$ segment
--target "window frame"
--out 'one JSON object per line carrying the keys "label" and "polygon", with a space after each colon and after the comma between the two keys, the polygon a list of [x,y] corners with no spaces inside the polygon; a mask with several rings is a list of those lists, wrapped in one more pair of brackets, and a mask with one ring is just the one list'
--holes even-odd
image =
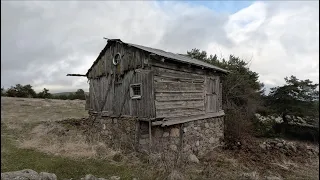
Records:
{"label": "window frame", "polygon": [[[141,99],[142,95],[142,83],[136,83],[134,84],[130,84],[130,98],[133,99]],[[133,86],[139,86],[140,88],[140,95],[135,95],[133,90]]]}

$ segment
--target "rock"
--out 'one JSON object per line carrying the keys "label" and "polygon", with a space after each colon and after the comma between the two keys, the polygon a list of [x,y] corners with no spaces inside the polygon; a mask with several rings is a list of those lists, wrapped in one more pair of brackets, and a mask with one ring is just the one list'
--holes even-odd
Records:
{"label": "rock", "polygon": [[87,174],[84,178],[84,180],[97,180],[97,178],[91,174]]}
{"label": "rock", "polygon": [[118,176],[114,176],[110,177],[110,180],[118,180],[122,179]]}
{"label": "rock", "polygon": [[205,127],[208,128],[209,128],[209,124],[207,123],[205,123]]}
{"label": "rock", "polygon": [[259,178],[259,174],[255,171],[248,173],[242,173],[241,176],[242,177],[246,179],[254,180],[258,180]]}
{"label": "rock", "polygon": [[15,171],[11,172],[1,173],[1,180],[10,180],[14,179],[19,180],[39,180],[39,174],[37,172],[30,169],[26,169],[19,171]]}
{"label": "rock", "polygon": [[200,142],[198,141],[196,141],[196,146],[199,146],[200,144]]}
{"label": "rock", "polygon": [[177,151],[177,146],[173,144],[171,146],[170,144],[170,149],[173,151]]}
{"label": "rock", "polygon": [[283,146],[283,143],[277,143],[276,146],[280,148],[284,147]]}
{"label": "rock", "polygon": [[273,176],[266,176],[265,179],[268,180],[282,180],[282,178],[281,177]]}
{"label": "rock", "polygon": [[147,142],[146,139],[140,139],[139,142],[140,145],[144,145],[148,143]]}
{"label": "rock", "polygon": [[216,140],[216,139],[212,137],[210,137],[209,142],[211,144],[217,141]]}
{"label": "rock", "polygon": [[183,147],[183,151],[186,152],[190,150],[191,148],[192,147],[188,144],[187,144]]}
{"label": "rock", "polygon": [[187,132],[187,128],[184,128],[183,131],[185,134]]}
{"label": "rock", "polygon": [[286,144],[286,148],[287,146],[289,150],[293,150],[295,153],[297,150],[297,149],[294,143],[293,142],[289,142]]}
{"label": "rock", "polygon": [[164,132],[163,135],[163,137],[169,137],[170,133],[169,135],[169,132]]}
{"label": "rock", "polygon": [[52,173],[42,172],[40,173],[39,174],[39,180],[57,180],[57,176],[54,174]]}
{"label": "rock", "polygon": [[261,149],[262,148],[264,150],[268,149],[266,148],[268,147],[264,144],[261,144],[259,145]]}
{"label": "rock", "polygon": [[104,178],[98,178],[98,180],[107,180]]}
{"label": "rock", "polygon": [[170,132],[170,136],[173,137],[179,137],[180,136],[180,132],[178,128],[172,128]]}
{"label": "rock", "polygon": [[195,163],[199,163],[199,159],[193,154],[190,154],[188,158],[189,162]]}
{"label": "rock", "polygon": [[113,120],[113,123],[117,124],[115,123],[117,123],[117,119],[115,117]]}
{"label": "rock", "polygon": [[157,127],[154,131],[154,136],[157,137],[162,137],[163,133],[163,131],[158,128]]}
{"label": "rock", "polygon": [[173,170],[169,175],[167,178],[167,180],[185,180],[186,178],[182,175],[184,174],[182,174],[178,171],[177,170]]}

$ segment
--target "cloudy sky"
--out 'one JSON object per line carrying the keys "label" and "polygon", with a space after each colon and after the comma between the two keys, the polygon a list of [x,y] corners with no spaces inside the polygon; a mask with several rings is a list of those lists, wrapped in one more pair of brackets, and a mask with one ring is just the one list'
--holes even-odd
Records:
{"label": "cloudy sky", "polygon": [[71,91],[81,88],[87,91],[88,86],[86,77],[67,77],[66,73],[80,73],[84,75],[106,43],[103,37],[112,38],[118,38],[126,42],[139,44],[178,53],[185,53],[193,48],[198,48],[212,54],[216,54],[220,57],[228,57],[230,53],[252,62],[250,68],[260,74],[260,81],[270,87],[283,84],[286,76],[295,75],[300,79],[309,79],[315,82],[319,83],[319,1],[264,1],[260,2],[248,1],[237,2],[199,1],[192,2],[178,1],[128,1],[124,2],[112,1],[99,1],[95,2],[83,1],[76,2],[66,1],[1,1],[1,86],[6,88],[16,84],[32,84],[37,92],[44,87],[49,88],[51,92]]}

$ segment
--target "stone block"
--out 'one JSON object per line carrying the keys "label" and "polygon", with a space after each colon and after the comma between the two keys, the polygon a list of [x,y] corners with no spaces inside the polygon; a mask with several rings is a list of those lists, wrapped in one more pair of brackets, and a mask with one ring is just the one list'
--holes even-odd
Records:
{"label": "stone block", "polygon": [[169,137],[170,133],[169,135],[169,132],[164,132],[163,135],[163,137]]}
{"label": "stone block", "polygon": [[171,150],[176,152],[177,150],[177,146],[173,144],[171,144],[170,147]]}
{"label": "stone block", "polygon": [[163,133],[163,131],[161,129],[157,128],[154,130],[154,136],[157,137],[162,137]]}
{"label": "stone block", "polygon": [[205,123],[205,128],[209,128],[209,124],[207,123]]}
{"label": "stone block", "polygon": [[170,136],[173,137],[179,137],[180,135],[180,130],[177,128],[172,128],[170,132]]}

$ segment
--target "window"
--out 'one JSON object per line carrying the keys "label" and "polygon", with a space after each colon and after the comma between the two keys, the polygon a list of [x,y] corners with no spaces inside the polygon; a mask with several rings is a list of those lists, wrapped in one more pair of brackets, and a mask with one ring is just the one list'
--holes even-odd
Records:
{"label": "window", "polygon": [[114,56],[113,60],[113,64],[116,65],[120,62],[121,58],[121,57],[120,53],[118,53]]}
{"label": "window", "polygon": [[140,99],[141,97],[141,93],[142,95],[141,90],[141,84],[134,84],[130,85],[130,95],[132,99]]}

